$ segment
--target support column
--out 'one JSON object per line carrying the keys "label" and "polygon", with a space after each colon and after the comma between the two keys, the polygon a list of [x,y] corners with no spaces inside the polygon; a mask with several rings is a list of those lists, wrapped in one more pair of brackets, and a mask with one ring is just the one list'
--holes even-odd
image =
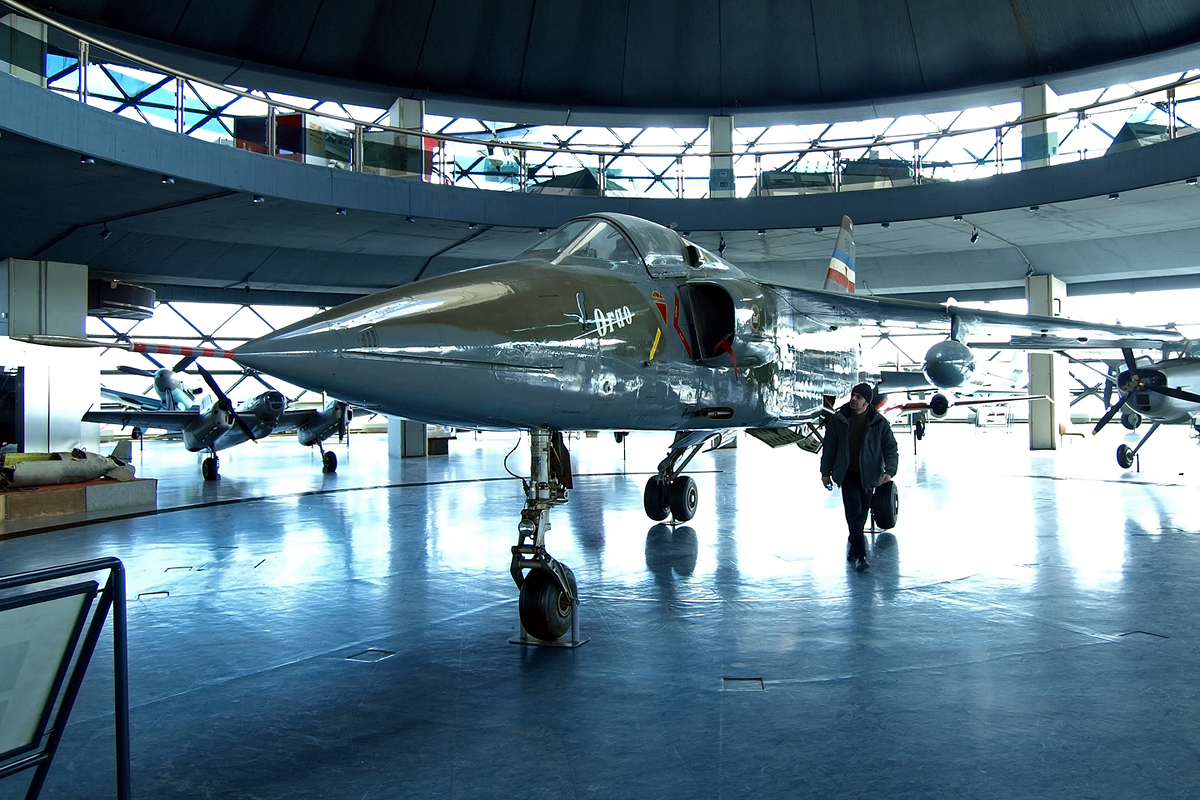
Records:
{"label": "support column", "polygon": [[404,458],[415,457],[422,457],[427,455],[427,428],[425,424],[397,417],[387,416],[388,449],[389,458],[396,457]]}
{"label": "support column", "polygon": [[[710,156],[710,177],[709,194],[710,198],[729,197],[736,197],[736,184],[734,174],[732,156]],[[710,152],[731,152],[733,148],[734,117],[730,116],[714,116],[709,118]]]}
{"label": "support column", "polygon": [[[392,171],[388,174],[399,174],[429,176],[432,171],[432,153],[427,154],[424,148],[424,137],[415,135],[389,134],[397,157],[389,160],[388,164],[375,166],[386,166]],[[424,101],[410,98],[398,98],[388,110],[388,126],[414,130],[423,130],[424,114]],[[368,133],[368,142],[374,136]]]}
{"label": "support column", "polygon": [[100,426],[82,423],[81,417],[100,397],[100,349],[64,348],[28,344],[8,338],[12,336],[62,336],[81,338],[85,334],[88,288],[88,270],[86,265],[11,259],[0,262],[0,303],[4,304],[0,317],[0,365],[21,369],[20,396],[11,398],[14,407],[20,410],[13,424],[23,452],[39,453],[64,451],[79,447],[98,453]]}
{"label": "support column", "polygon": [[[1049,166],[1051,157],[1057,155],[1058,143],[1058,133],[1051,130],[1051,120],[1040,120],[1024,124],[1022,134],[1022,169],[1028,169]],[[1057,96],[1047,85],[1036,85],[1022,88],[1022,117],[1036,116],[1052,112],[1052,105]]]}
{"label": "support column", "polygon": [[[1067,404],[1060,401],[1067,399],[1066,389],[1068,380],[1062,359],[1055,353],[1029,353],[1028,358],[1029,394],[1048,395],[1050,400],[1030,400],[1029,415],[1030,450],[1057,450],[1059,441],[1058,420],[1060,407],[1064,418],[1069,412]],[[1060,316],[1062,300],[1066,297],[1065,283],[1051,275],[1034,275],[1026,278],[1026,296],[1028,304],[1028,313],[1045,316]]]}

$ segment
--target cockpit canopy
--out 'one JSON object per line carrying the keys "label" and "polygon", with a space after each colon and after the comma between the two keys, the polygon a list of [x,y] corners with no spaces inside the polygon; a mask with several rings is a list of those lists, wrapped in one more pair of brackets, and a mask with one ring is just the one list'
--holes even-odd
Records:
{"label": "cockpit canopy", "polygon": [[604,213],[577,218],[568,222],[516,257],[544,259],[552,263],[569,263],[618,270],[643,269],[655,278],[690,276],[693,270],[704,268],[729,268],[727,263],[707,251],[685,240],[675,231],[640,218],[619,214]]}

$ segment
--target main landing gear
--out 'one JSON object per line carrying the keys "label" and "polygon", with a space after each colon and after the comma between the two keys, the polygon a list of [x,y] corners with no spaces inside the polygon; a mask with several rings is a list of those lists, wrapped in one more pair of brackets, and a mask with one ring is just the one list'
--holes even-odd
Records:
{"label": "main landing gear", "polygon": [[1135,447],[1131,448],[1127,444],[1122,444],[1118,447],[1116,455],[1118,463],[1123,469],[1128,469],[1132,467],[1135,461],[1136,454],[1155,431],[1160,427],[1161,423],[1155,422],[1150,428]]}
{"label": "main landing gear", "polygon": [[[579,637],[577,609],[579,602],[576,580],[570,568],[551,557],[545,549],[545,534],[550,528],[549,514],[552,507],[567,502],[567,491],[572,488],[570,457],[560,432],[541,428],[531,430],[530,481],[524,485],[527,498],[518,527],[519,541],[512,549],[511,574],[520,592],[518,607],[522,633],[512,643],[576,647],[588,641]],[[569,630],[570,638],[563,640]]]}
{"label": "main landing gear", "polygon": [[338,465],[338,461],[336,455],[333,451],[326,451],[323,447],[322,443],[319,441],[316,443],[322,455],[322,472],[326,474],[335,473]]}
{"label": "main landing gear", "polygon": [[219,461],[217,456],[215,450],[210,450],[211,455],[205,458],[202,463],[202,476],[205,481],[213,481],[218,479],[219,475]]}
{"label": "main landing gear", "polygon": [[698,490],[694,479],[680,474],[692,459],[710,440],[722,436],[722,431],[677,432],[676,438],[667,456],[658,466],[658,473],[649,479],[644,490],[644,510],[649,518],[660,522],[670,515],[678,522],[685,522],[694,518],[698,503]]}

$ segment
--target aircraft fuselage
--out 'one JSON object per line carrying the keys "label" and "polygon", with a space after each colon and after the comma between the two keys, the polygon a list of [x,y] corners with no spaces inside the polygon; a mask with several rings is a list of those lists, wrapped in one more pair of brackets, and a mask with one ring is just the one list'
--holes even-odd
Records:
{"label": "aircraft fuselage", "polygon": [[421,281],[337,307],[238,348],[238,361],[298,385],[392,415],[458,427],[652,430],[774,426],[814,415],[829,396],[843,396],[858,378],[856,334],[813,322],[789,305],[788,290],[761,285],[733,269],[694,268],[686,278],[651,278],[647,273],[529,260],[489,266]]}

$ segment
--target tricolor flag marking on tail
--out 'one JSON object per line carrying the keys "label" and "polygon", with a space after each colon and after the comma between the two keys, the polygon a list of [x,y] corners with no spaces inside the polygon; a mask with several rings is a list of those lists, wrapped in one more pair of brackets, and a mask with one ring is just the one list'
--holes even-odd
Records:
{"label": "tricolor flag marking on tail", "polygon": [[853,240],[853,224],[848,216],[844,216],[841,225],[836,242],[833,255],[830,260],[824,286],[825,291],[836,291],[850,293],[855,293],[855,244]]}
{"label": "tricolor flag marking on tail", "polygon": [[181,355],[195,358],[199,357],[218,358],[235,358],[235,351],[212,347],[200,347],[132,342],[127,349],[133,352],[164,355]]}

